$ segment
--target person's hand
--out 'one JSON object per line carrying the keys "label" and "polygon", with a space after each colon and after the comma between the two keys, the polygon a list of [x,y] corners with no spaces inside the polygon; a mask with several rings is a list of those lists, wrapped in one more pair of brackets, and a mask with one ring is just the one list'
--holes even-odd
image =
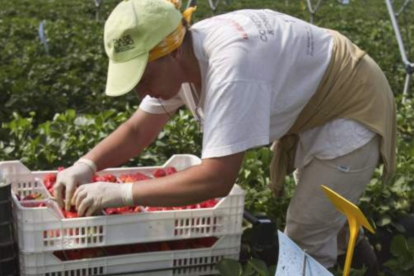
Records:
{"label": "person's hand", "polygon": [[134,205],[132,193],[132,189],[133,183],[127,183],[123,184],[106,182],[95,182],[97,183],[86,184],[78,187],[72,199],[72,205],[75,205],[79,216],[90,216],[96,212],[100,211],[105,208],[111,208],[128,206],[132,206]]}
{"label": "person's hand", "polygon": [[[86,159],[81,159],[70,167],[58,173],[56,183],[54,187],[54,196],[56,200],[60,207],[65,207],[66,211],[69,211],[71,207],[71,200],[75,191],[77,186],[87,183],[91,182],[96,170],[96,165],[90,160],[82,161]],[[65,193],[65,203],[63,197],[63,193]]]}

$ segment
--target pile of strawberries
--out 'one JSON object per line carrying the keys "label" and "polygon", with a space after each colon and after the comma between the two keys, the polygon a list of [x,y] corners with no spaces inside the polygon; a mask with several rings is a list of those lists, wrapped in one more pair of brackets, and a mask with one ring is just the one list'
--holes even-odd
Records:
{"label": "pile of strawberries", "polygon": [[17,199],[20,201],[22,206],[24,207],[31,208],[46,207],[46,203],[42,201],[43,202],[36,202],[44,199],[42,194],[38,193],[34,193],[32,194],[26,195],[22,200],[19,195],[16,195]]}
{"label": "pile of strawberries", "polygon": [[87,258],[95,258],[121,255],[153,252],[168,251],[192,249],[209,248],[213,246],[218,239],[215,237],[204,237],[206,238],[201,238],[182,240],[158,242],[145,243],[110,246],[95,248],[76,249],[72,250],[59,251],[55,251],[54,255],[62,261],[69,261]]}
{"label": "pile of strawberries", "polygon": [[[173,167],[165,167],[167,168],[157,169],[153,172],[151,177],[139,172],[127,174],[123,174],[117,177],[111,174],[97,175],[93,176],[93,182],[129,183],[142,181],[151,179],[152,178],[158,178],[167,176],[175,173],[178,171]],[[210,199],[199,204],[195,204],[186,206],[172,207],[154,207],[134,206],[130,207],[108,208],[104,210],[104,215],[110,215],[134,213],[160,211],[183,210],[206,208],[213,208],[219,202],[215,199]],[[40,194],[33,194],[25,197],[21,202],[22,205],[26,207],[42,207],[46,206],[44,202],[39,203],[31,202],[34,200],[42,199]],[[56,174],[52,173],[44,175],[43,179],[44,186],[53,197],[53,188],[56,182]],[[65,218],[78,218],[77,210],[74,207],[69,211],[62,209],[62,212]],[[58,171],[64,170],[64,167],[59,167]],[[29,199],[31,203],[25,203]]]}

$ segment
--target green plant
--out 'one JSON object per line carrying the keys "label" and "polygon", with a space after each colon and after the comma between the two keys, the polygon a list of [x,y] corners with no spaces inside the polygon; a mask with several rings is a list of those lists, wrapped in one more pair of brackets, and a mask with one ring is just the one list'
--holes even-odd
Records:
{"label": "green plant", "polygon": [[394,257],[383,265],[387,267],[392,270],[392,275],[399,276],[414,276],[414,238],[407,239],[402,235],[398,235],[393,238],[391,245],[391,253]]}
{"label": "green plant", "polygon": [[271,276],[275,275],[276,271],[276,265],[268,268],[263,261],[257,259],[253,259],[249,260],[246,264],[242,265],[238,262],[234,260],[228,259],[222,259],[217,265],[220,275],[225,276]]}

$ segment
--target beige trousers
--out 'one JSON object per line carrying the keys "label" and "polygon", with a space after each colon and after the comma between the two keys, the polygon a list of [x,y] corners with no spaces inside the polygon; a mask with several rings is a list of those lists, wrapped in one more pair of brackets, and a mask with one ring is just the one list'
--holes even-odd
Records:
{"label": "beige trousers", "polygon": [[[375,136],[372,140],[362,147],[346,155],[334,159],[328,160],[313,159],[308,165],[296,171],[296,178],[297,184],[294,195],[291,200],[287,213],[287,219],[285,233],[303,249],[324,266],[328,268],[335,265],[338,253],[338,235],[340,231],[344,226],[346,222],[346,217],[337,211],[330,202],[321,189],[320,185],[326,185],[353,203],[357,203],[367,184],[368,184],[379,161],[379,137]],[[346,244],[346,241],[339,241],[340,244]],[[345,235],[340,235],[340,239],[345,237]]]}

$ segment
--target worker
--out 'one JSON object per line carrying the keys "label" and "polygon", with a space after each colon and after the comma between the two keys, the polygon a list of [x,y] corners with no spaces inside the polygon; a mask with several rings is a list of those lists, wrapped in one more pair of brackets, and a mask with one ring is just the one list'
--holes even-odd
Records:
{"label": "worker", "polygon": [[[274,154],[271,166],[271,180],[270,187],[276,196],[281,196],[286,175],[295,171],[297,184],[288,209],[285,233],[326,268],[334,266],[340,249],[338,237],[347,220],[334,209],[319,187],[324,184],[354,203],[358,201],[379,163],[384,165],[384,178],[393,172],[395,165],[396,110],[393,94],[384,74],[370,56],[338,32],[318,27],[291,16],[270,10],[239,10],[200,21],[190,27],[189,22],[194,8],[189,8],[181,15],[179,0],[126,0],[119,3],[107,19],[104,30],[104,46],[109,59],[106,94],[112,97],[120,96],[132,91],[143,99],[137,111],[123,124],[70,167],[58,174],[55,192],[57,200],[68,209],[74,204],[80,216],[88,216],[104,208],[138,205],[149,206],[182,206],[228,195],[236,181],[246,150],[272,144]],[[192,112],[199,123],[203,135],[201,163],[163,178],[152,179],[123,185],[102,182],[90,183],[96,171],[121,165],[142,152],[155,138],[177,110],[184,105]]]}

